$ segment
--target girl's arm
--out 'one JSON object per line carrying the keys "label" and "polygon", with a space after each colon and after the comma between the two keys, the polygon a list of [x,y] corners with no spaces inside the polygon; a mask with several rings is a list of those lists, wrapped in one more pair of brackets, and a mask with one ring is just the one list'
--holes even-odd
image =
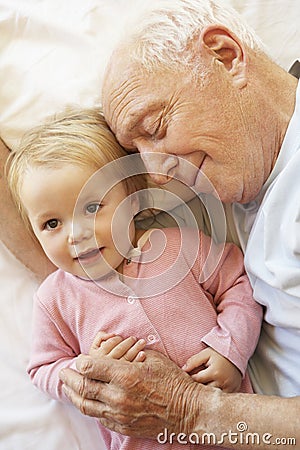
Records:
{"label": "girl's arm", "polygon": [[[253,298],[250,283],[245,273],[243,261],[243,255],[240,249],[233,244],[226,244],[219,263],[213,274],[202,285],[214,303],[217,311],[217,325],[203,338],[203,342],[231,361],[241,372],[244,376],[247,365],[249,359],[252,355],[256,347],[260,333],[262,317],[262,308]],[[204,253],[204,258],[208,253],[211,239],[204,235],[202,248]]]}
{"label": "girl's arm", "polygon": [[30,360],[27,369],[27,371],[34,385],[45,393],[58,400],[67,401],[62,389],[62,384],[59,378],[59,371],[64,368],[75,368],[75,361],[80,352],[79,346],[77,341],[70,331],[68,332],[67,326],[57,317],[54,319],[40,302],[36,295],[34,303],[31,351]]}

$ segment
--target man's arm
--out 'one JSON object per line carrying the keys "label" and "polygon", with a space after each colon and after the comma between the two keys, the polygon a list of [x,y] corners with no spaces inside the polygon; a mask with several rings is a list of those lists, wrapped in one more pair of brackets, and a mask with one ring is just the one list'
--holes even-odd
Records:
{"label": "man's arm", "polygon": [[47,275],[55,270],[55,268],[45,255],[38,242],[34,240],[27,230],[12,200],[7,184],[4,169],[9,154],[9,150],[0,138],[0,195],[1,201],[0,224],[0,239],[5,245],[15,256],[19,260],[29,269],[35,274],[39,281],[42,281]]}
{"label": "man's arm", "polygon": [[92,358],[88,356],[80,356],[77,361],[77,368],[81,374],[69,369],[62,371],[61,377],[65,385],[65,392],[73,403],[82,413],[99,418],[103,425],[113,430],[127,435],[157,439],[176,442],[179,438],[184,443],[200,443],[223,446],[227,448],[253,450],[274,448],[283,450],[299,448],[300,442],[300,397],[286,398],[237,393],[227,394],[220,390],[199,384],[164,356],[152,351],[146,351],[146,360],[142,363],[130,363],[122,361]]}

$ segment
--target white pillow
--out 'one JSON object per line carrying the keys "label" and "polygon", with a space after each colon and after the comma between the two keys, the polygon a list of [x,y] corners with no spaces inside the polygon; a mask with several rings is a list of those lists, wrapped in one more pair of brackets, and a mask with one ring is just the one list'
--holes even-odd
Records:
{"label": "white pillow", "polygon": [[299,44],[300,40],[300,9],[298,0],[269,0],[265,1],[259,0],[224,0],[233,6],[241,14],[257,33],[266,47],[270,55],[279,65],[288,70],[296,59],[300,58],[300,48]]}
{"label": "white pillow", "polygon": [[103,71],[115,38],[117,38],[123,16],[123,1],[113,0],[8,0],[0,2],[0,131],[1,137],[11,149],[15,149],[24,131],[40,122],[47,116],[55,113],[68,104],[73,103],[83,106],[99,105]]}

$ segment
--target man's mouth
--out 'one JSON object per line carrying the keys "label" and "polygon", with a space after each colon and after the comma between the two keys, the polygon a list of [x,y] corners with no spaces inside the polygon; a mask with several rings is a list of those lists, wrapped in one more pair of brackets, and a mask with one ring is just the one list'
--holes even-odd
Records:
{"label": "man's mouth", "polygon": [[203,166],[206,160],[206,156],[205,156],[202,161],[199,167],[195,173],[193,182],[191,185],[192,188],[196,190],[196,192],[201,193],[211,193],[214,191],[213,186],[208,178],[203,171]]}

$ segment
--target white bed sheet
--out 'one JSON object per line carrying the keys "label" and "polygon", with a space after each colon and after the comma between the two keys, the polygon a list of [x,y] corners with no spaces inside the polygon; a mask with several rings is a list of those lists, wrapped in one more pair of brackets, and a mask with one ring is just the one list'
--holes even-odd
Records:
{"label": "white bed sheet", "polygon": [[98,450],[104,448],[100,435],[93,419],[85,417],[72,407],[64,405],[49,398],[34,387],[25,371],[28,361],[32,304],[32,299],[36,286],[34,279],[29,271],[11,255],[0,241],[0,278],[1,282],[0,301],[0,412],[0,450]]}
{"label": "white bed sheet", "polygon": [[[0,135],[10,148],[16,148],[24,131],[43,120],[45,116],[56,112],[69,103],[76,103],[84,106],[99,105],[103,71],[113,43],[117,38],[125,15],[142,0],[8,0],[0,0]],[[0,244],[0,386],[0,450],[91,450],[103,448],[93,423],[71,407],[67,407],[49,399],[32,386],[25,371],[28,358],[32,303],[32,297],[36,284],[28,271]],[[300,7],[297,0],[225,0],[242,13],[268,47],[273,58],[287,70],[300,53]]]}

